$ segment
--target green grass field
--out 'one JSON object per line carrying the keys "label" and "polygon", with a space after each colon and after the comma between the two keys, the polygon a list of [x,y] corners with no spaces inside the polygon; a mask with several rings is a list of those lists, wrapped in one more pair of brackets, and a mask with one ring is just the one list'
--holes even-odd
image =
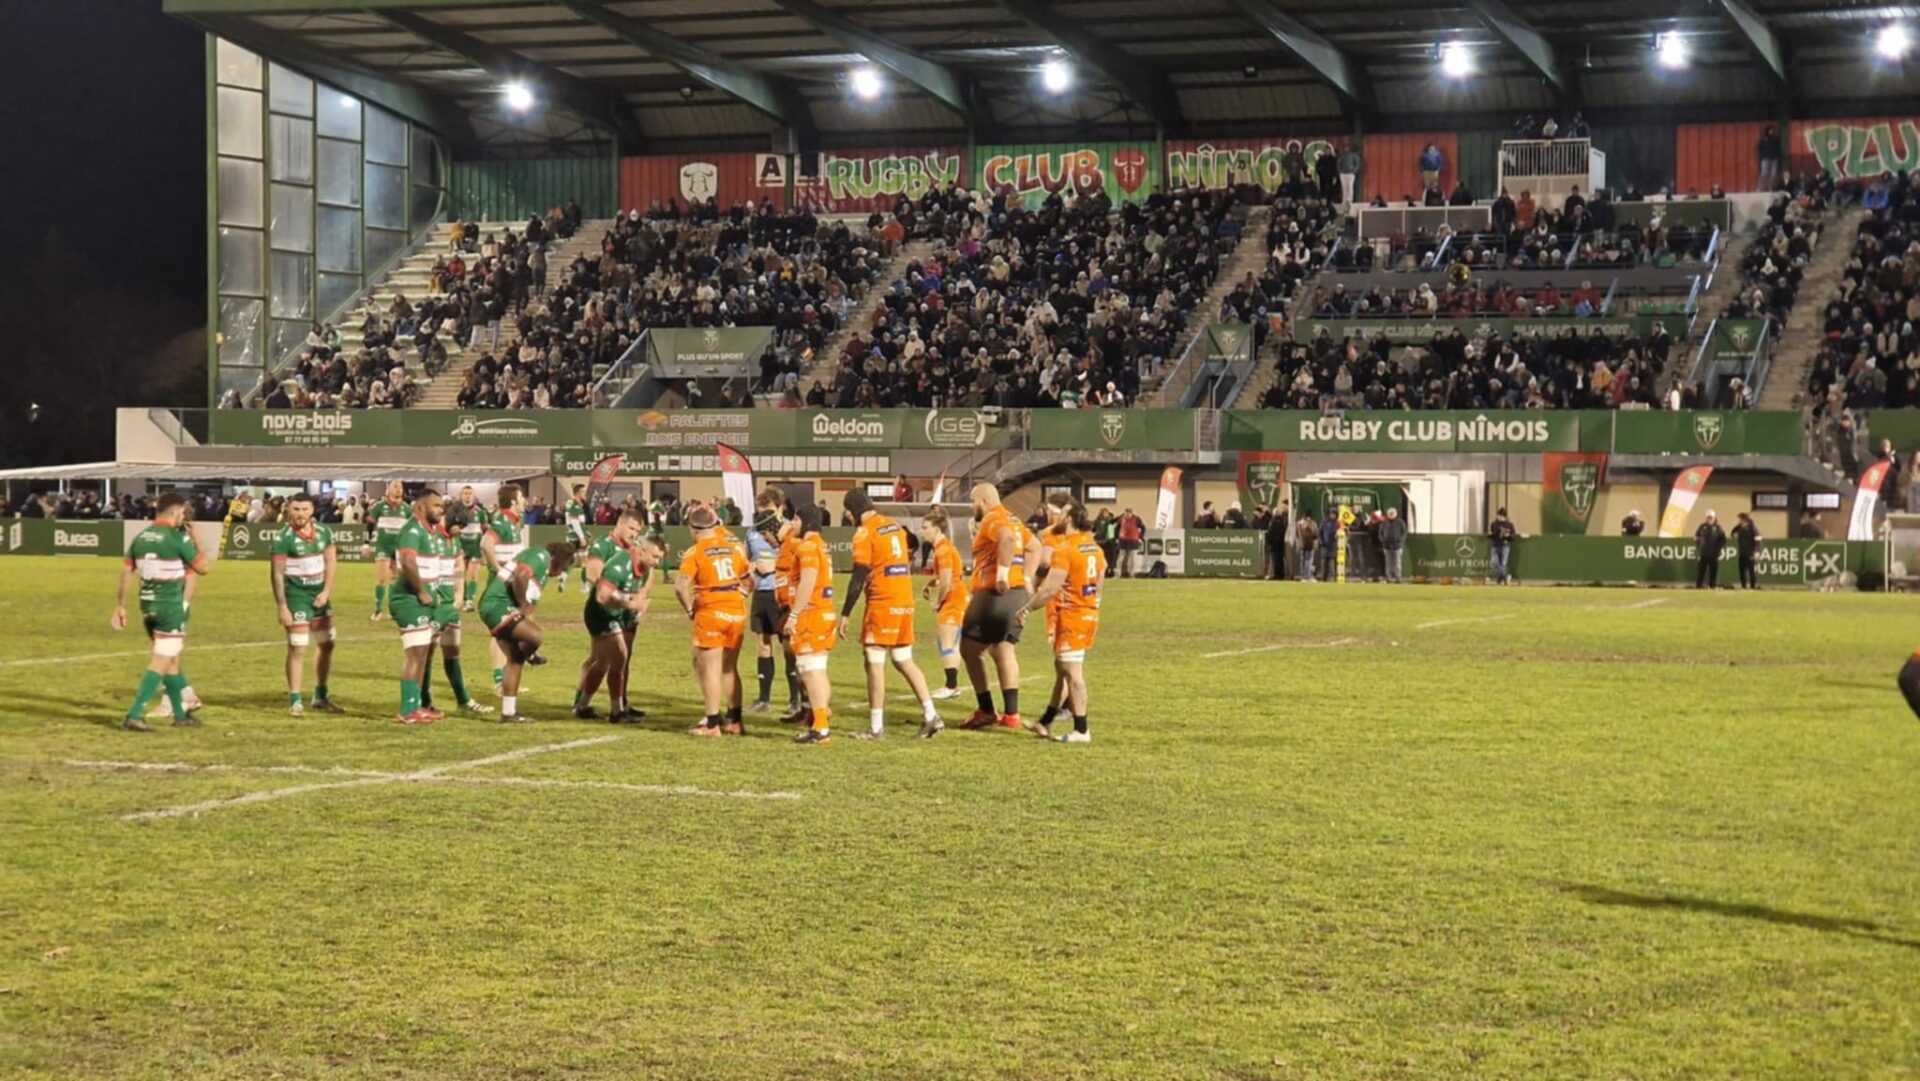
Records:
{"label": "green grass field", "polygon": [[[1851,1078],[1920,1076],[1920,735],[1891,681],[1920,632],[1908,597],[1150,581],[1114,583],[1092,660],[1095,744],[1068,748],[1002,732],[913,740],[907,702],[887,743],[800,748],[764,717],[745,739],[711,743],[680,734],[695,714],[683,619],[655,616],[641,634],[635,699],[654,715],[641,731],[563,720],[582,638],[572,592],[548,604],[556,664],[532,673],[524,708],[548,723],[514,728],[454,717],[426,729],[393,725],[398,648],[389,625],[369,625],[371,570],[348,567],[337,718],[286,716],[264,564],[221,564],[197,602],[186,668],[207,703],[204,728],[135,735],[114,729],[143,665],[141,638],[106,631],[116,565],[104,559],[6,559],[0,572],[0,1076],[58,1078],[1018,1078]],[[299,794],[153,821],[122,816],[298,787]],[[833,664],[839,706],[858,700],[856,654],[843,645]],[[229,769],[155,771],[74,762],[185,763]],[[1045,646],[1030,641],[1022,658],[1038,675]],[[535,747],[514,760],[448,767]]]}

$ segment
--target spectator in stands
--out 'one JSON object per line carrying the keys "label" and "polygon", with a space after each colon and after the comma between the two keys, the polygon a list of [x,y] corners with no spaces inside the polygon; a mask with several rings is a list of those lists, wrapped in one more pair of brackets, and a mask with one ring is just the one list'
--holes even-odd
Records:
{"label": "spectator in stands", "polygon": [[1420,182],[1423,189],[1438,190],[1441,174],[1445,168],[1445,156],[1435,143],[1427,143],[1418,159],[1418,167]]}
{"label": "spectator in stands", "polygon": [[1314,158],[1313,167],[1317,178],[1319,198],[1324,202],[1333,203],[1339,198],[1340,191],[1338,158],[1331,150],[1324,150]]}
{"label": "spectator in stands", "polygon": [[1559,132],[1559,124],[1550,114],[1544,120],[1540,127],[1539,138],[1551,141],[1557,137]]}
{"label": "spectator in stands", "polygon": [[1563,137],[1569,139],[1590,139],[1590,128],[1582,113],[1576,109],[1566,128]]}
{"label": "spectator in stands", "polygon": [[1462,180],[1457,182],[1448,197],[1447,204],[1454,207],[1466,207],[1474,205],[1474,198]]}
{"label": "spectator in stands", "polygon": [[1513,225],[1523,231],[1534,229],[1537,208],[1530,191],[1524,188],[1519,199],[1514,206]]}
{"label": "spectator in stands", "polygon": [[1512,231],[1516,220],[1516,205],[1506,188],[1502,187],[1490,208],[1492,229],[1495,233],[1506,234]]}
{"label": "spectator in stands", "polygon": [[1763,192],[1774,191],[1779,177],[1782,156],[1782,142],[1776,126],[1768,123],[1758,139],[1756,149],[1759,166],[1756,190]]}
{"label": "spectator in stands", "polygon": [[[1350,208],[1354,201],[1356,181],[1362,167],[1363,158],[1359,149],[1352,141],[1347,141],[1340,152],[1337,163],[1340,186],[1340,204]],[[1385,205],[1383,199],[1379,205]]]}
{"label": "spectator in stands", "polygon": [[1220,529],[1220,519],[1214,509],[1212,501],[1203,501],[1200,511],[1195,517],[1193,525],[1195,529]]}
{"label": "spectator in stands", "polygon": [[1220,520],[1220,528],[1236,530],[1244,530],[1249,528],[1248,520],[1239,502],[1234,500],[1229,505],[1226,511]]}
{"label": "spectator in stands", "polygon": [[1621,524],[1621,535],[1627,537],[1635,537],[1643,535],[1645,528],[1645,523],[1641,513],[1637,508],[1629,511]]}

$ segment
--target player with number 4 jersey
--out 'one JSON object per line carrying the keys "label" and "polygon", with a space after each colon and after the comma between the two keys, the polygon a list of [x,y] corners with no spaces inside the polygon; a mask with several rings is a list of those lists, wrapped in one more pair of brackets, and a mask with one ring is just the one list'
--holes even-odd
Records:
{"label": "player with number 4 jersey", "polygon": [[906,528],[874,509],[870,496],[855,488],[844,496],[844,508],[857,522],[852,546],[853,574],[841,611],[840,632],[843,637],[852,609],[863,595],[866,603],[861,635],[866,667],[870,726],[859,738],[878,739],[884,736],[885,667],[888,659],[906,679],[922,711],[921,738],[931,738],[943,729],[924,677],[913,657],[914,615],[912,560]]}

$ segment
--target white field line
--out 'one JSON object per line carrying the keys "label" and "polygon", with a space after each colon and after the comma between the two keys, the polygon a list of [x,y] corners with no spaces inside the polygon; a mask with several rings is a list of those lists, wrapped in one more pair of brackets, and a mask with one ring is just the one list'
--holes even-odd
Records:
{"label": "white field line", "polygon": [[1653,598],[1636,603],[1620,606],[1622,610],[1635,609],[1642,609],[1654,607],[1665,603],[1666,598]]}
{"label": "white field line", "polygon": [[1414,629],[1419,630],[1431,629],[1442,626],[1472,623],[1479,623],[1499,621],[1515,618],[1515,613],[1478,617],[1469,617],[1431,621],[1417,625]]}
{"label": "white field line", "polygon": [[[1020,682],[1023,686],[1038,680],[1052,678],[1053,673],[1050,668],[1046,672],[1024,675]],[[866,698],[856,700],[849,700],[843,703],[843,708],[851,709],[856,708],[865,709],[869,708]],[[912,693],[888,695],[888,701],[905,702],[918,701]],[[962,695],[945,701],[965,703],[972,692],[970,685],[962,685]],[[940,689],[929,682],[929,692]],[[995,691],[1000,689],[996,683]]]}
{"label": "white field line", "polygon": [[1284,643],[1211,653],[1201,655],[1201,659],[1213,659],[1291,649],[1311,649],[1339,647],[1355,643],[1359,639],[1351,638],[1343,638],[1324,642]]}
{"label": "white field line", "polygon": [[[47,665],[64,665],[106,660],[150,657],[150,648],[58,657],[36,657],[0,661],[0,668]],[[268,640],[198,645],[190,638],[186,656],[213,651],[241,650],[284,647],[286,643],[284,637]],[[343,643],[382,641],[398,644],[398,633],[374,634],[340,635],[337,641]],[[542,626],[549,629],[581,627],[581,620],[563,620],[542,621]],[[343,617],[336,616],[336,622]]]}
{"label": "white field line", "polygon": [[[443,774],[430,770],[411,773],[312,766],[252,766],[100,760],[64,760],[64,765],[81,768],[174,773],[245,773],[322,775],[401,783],[451,783],[636,792],[655,795],[731,798],[761,801],[801,800],[800,793],[710,790],[688,785],[665,785],[549,778],[463,776]],[[442,770],[470,767],[502,760],[499,756],[491,760],[481,760],[436,768]],[[127,817],[135,820],[160,816],[158,811]],[[346,786],[342,785],[302,786],[302,791]],[[621,737],[602,737],[584,743],[600,743]],[[515,757],[526,757],[529,751],[515,752]]]}

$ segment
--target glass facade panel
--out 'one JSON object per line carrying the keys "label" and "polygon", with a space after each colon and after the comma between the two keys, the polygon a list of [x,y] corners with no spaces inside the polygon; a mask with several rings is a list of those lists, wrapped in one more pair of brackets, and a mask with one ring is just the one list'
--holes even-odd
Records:
{"label": "glass facade panel", "polygon": [[[279,318],[308,319],[312,318],[312,305],[313,269],[311,256],[297,253],[273,252],[271,259],[272,270],[270,306],[272,315]],[[277,349],[271,355],[278,357],[282,355]]]}
{"label": "glass facade panel", "polygon": [[435,188],[415,186],[411,190],[411,200],[410,219],[412,228],[419,229],[431,222],[439,209],[441,192]]}
{"label": "glass facade panel", "polygon": [[261,85],[261,61],[257,55],[224,39],[216,39],[216,79],[219,84],[258,89]]}
{"label": "glass facade panel", "polygon": [[262,158],[262,109],[261,96],[258,92],[219,86],[216,92],[217,124],[217,153],[255,159]]}
{"label": "glass facade panel", "polygon": [[218,219],[219,224],[258,227],[263,226],[262,187],[262,165],[257,161],[221,157],[216,166]]}
{"label": "glass facade panel", "polygon": [[361,183],[360,148],[358,144],[322,138],[318,144],[318,198],[321,203],[345,206],[359,206],[361,202]]}
{"label": "glass facade panel", "polygon": [[268,356],[274,358],[273,367],[278,368],[281,362],[292,358],[304,341],[313,324],[304,320],[276,320],[272,322],[269,332]]}
{"label": "glass facade panel", "polygon": [[268,158],[271,180],[313,184],[313,125],[310,120],[275,115],[269,118],[269,149]]}
{"label": "glass facade panel", "polygon": [[263,293],[264,234],[259,230],[221,226],[219,230],[217,246],[218,254],[218,292],[223,295],[232,294],[259,296]]}
{"label": "glass facade panel", "polygon": [[404,229],[407,223],[405,198],[406,186],[406,169],[369,163],[365,170],[365,197],[366,223],[369,228],[385,228]]}
{"label": "glass facade panel", "polygon": [[269,225],[269,238],[273,250],[309,253],[313,252],[313,216],[312,189],[308,188],[276,184],[271,187],[271,217]]}
{"label": "glass facade panel", "polygon": [[366,231],[366,265],[370,268],[378,268],[384,266],[387,261],[407,246],[407,234],[400,230],[386,230],[374,228],[370,225]]}
{"label": "glass facade panel", "polygon": [[424,185],[438,188],[444,186],[440,157],[431,134],[423,128],[412,128],[411,183],[418,185]]}
{"label": "glass facade panel", "polygon": [[318,276],[316,307],[319,319],[329,319],[336,311],[360,290],[360,278],[354,274],[335,274],[322,272]]}
{"label": "glass facade panel", "polygon": [[368,106],[365,113],[365,133],[366,157],[368,161],[404,167],[408,164],[408,126],[405,121],[376,107]]}
{"label": "glass facade panel", "polygon": [[259,340],[263,303],[256,299],[221,297],[219,304],[219,363],[223,366],[248,366],[256,368],[260,366]]}
{"label": "glass facade panel", "polygon": [[361,214],[356,210],[321,206],[318,212],[318,265],[321,270],[357,273],[361,268],[360,250],[361,240]]}
{"label": "glass facade panel", "polygon": [[357,142],[361,140],[361,104],[358,99],[330,87],[321,87],[317,96],[318,104],[318,129],[321,136],[351,140]]}
{"label": "glass facade panel", "polygon": [[269,64],[269,109],[273,112],[308,118],[313,116],[314,82],[307,77],[277,64]]}

